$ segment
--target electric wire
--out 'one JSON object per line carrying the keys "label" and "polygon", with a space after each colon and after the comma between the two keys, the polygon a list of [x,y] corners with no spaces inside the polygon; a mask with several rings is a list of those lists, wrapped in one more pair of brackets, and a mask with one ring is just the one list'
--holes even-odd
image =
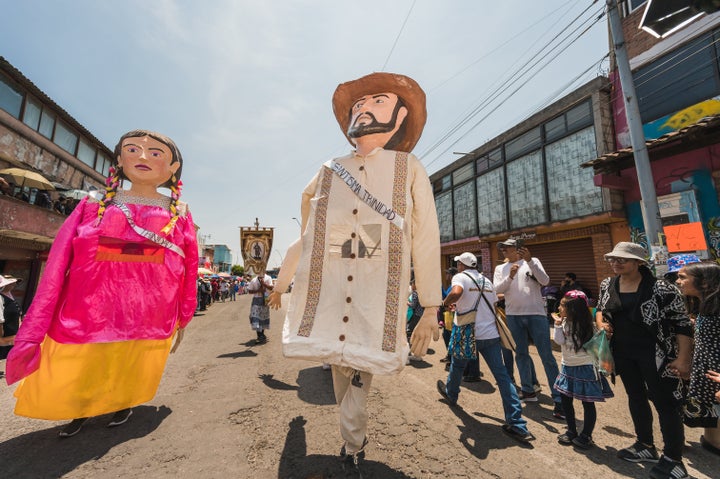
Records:
{"label": "electric wire", "polygon": [[413,2],[397,35],[394,42],[380,71],[384,71],[389,61],[392,54],[393,53],[400,38],[411,14],[417,0],[413,0]]}
{"label": "electric wire", "polygon": [[[587,19],[569,33],[559,40],[558,44],[553,47],[543,55],[530,64],[523,67],[515,75],[513,80],[504,84],[502,88],[493,92],[462,121],[456,125],[421,156],[424,158],[438,148],[472,119],[501,95],[507,91],[516,83],[528,75],[530,80],[545,68],[562,53],[599,22],[604,16],[604,12],[597,11],[593,16]],[[437,161],[445,153],[467,135],[491,114],[499,108],[511,97],[525,85],[522,84],[498,103],[493,109],[458,138],[430,162],[425,165],[426,167]],[[567,44],[562,43],[566,41],[590,20],[593,22],[578,34]],[[546,61],[539,69],[530,75],[531,71],[543,61]],[[542,52],[552,45],[552,41],[541,48],[538,53]],[[565,32],[582,14],[561,31]],[[561,50],[551,57],[549,56],[559,49]],[[553,40],[558,39],[557,35]],[[588,8],[583,13],[587,12]]]}

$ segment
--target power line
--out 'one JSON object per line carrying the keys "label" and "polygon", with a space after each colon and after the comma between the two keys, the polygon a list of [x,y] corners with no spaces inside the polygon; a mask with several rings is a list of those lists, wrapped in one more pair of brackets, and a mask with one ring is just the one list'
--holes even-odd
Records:
{"label": "power line", "polygon": [[398,34],[384,63],[380,71],[384,71],[391,56],[398,42],[400,37],[403,32],[412,11],[415,5],[416,0],[414,0],[407,14]]}

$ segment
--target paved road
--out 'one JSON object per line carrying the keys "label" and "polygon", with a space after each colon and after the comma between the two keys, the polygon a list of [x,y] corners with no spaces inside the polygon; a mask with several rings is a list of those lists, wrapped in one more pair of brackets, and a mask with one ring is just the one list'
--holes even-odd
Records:
{"label": "paved road", "polygon": [[[179,352],[171,356],[156,399],[136,409],[129,422],[119,428],[106,429],[107,417],[93,418],[78,436],[61,440],[56,436],[63,423],[25,419],[12,415],[12,388],[0,385],[0,472],[3,478],[136,478],[285,478],[314,479],[357,477],[342,471],[337,458],[340,442],[330,374],[313,363],[283,359],[280,346],[283,312],[273,312],[269,343],[256,347],[248,322],[249,298],[245,296],[235,302],[217,303],[192,321]],[[434,353],[394,377],[375,377],[369,401],[370,427],[364,478],[514,478],[647,477],[647,467],[616,460],[615,451],[634,442],[623,387],[615,386],[616,397],[599,406],[594,450],[583,454],[557,444],[556,435],[564,430],[564,423],[553,419],[550,398],[543,393],[540,403],[524,406],[530,428],[538,439],[527,448],[501,433],[502,411],[499,395],[491,382],[471,383],[461,391],[460,408],[453,410],[440,401],[434,384],[446,375],[439,360],[445,352],[442,342],[437,342]],[[700,431],[688,429],[686,461],[693,478],[720,478],[720,460],[698,447]]]}

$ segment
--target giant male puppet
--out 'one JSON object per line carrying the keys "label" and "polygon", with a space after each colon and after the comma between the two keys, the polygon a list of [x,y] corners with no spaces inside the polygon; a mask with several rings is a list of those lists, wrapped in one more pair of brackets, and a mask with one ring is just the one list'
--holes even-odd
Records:
{"label": "giant male puppet", "polygon": [[[424,167],[410,152],[419,139],[426,120],[425,94],[415,81],[403,75],[388,73],[374,73],[338,86],[333,97],[333,110],[343,132],[355,149],[347,155],[325,163],[302,193],[302,235],[288,250],[270,304],[274,308],[280,308],[282,295],[294,275],[295,280],[283,332],[283,353],[287,357],[331,363],[335,396],[339,405],[342,440],[341,459],[357,466],[367,442],[367,396],[373,375],[394,374],[403,369],[410,350],[417,356],[425,355],[431,337],[438,338],[436,311],[441,302],[439,229],[431,186]],[[412,263],[417,290],[425,311],[408,345],[405,332],[407,300]]]}

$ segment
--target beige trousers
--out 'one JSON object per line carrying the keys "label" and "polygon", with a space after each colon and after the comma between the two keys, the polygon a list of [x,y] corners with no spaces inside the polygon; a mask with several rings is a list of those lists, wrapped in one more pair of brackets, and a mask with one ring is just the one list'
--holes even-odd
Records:
{"label": "beige trousers", "polygon": [[352,380],[356,371],[350,368],[332,365],[333,384],[336,401],[339,406],[341,435],[345,443],[347,454],[353,454],[361,450],[366,436],[368,415],[367,410],[367,400],[372,378],[372,374],[365,372],[360,372],[360,381],[363,387],[352,386]]}

